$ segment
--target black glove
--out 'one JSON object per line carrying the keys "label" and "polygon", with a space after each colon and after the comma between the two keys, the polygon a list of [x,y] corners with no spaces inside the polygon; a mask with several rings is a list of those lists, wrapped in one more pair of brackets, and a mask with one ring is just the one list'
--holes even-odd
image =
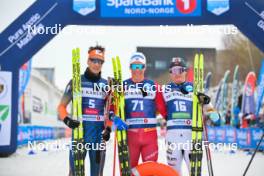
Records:
{"label": "black glove", "polygon": [[104,141],[108,141],[110,138],[111,128],[110,127],[106,127],[102,134],[102,137]]}
{"label": "black glove", "polygon": [[72,129],[77,128],[80,124],[81,123],[77,120],[72,119],[66,116],[63,121],[68,127]]}
{"label": "black glove", "polygon": [[210,102],[210,97],[207,95],[203,93],[198,92],[198,96],[197,94],[200,103],[203,104],[209,104]]}

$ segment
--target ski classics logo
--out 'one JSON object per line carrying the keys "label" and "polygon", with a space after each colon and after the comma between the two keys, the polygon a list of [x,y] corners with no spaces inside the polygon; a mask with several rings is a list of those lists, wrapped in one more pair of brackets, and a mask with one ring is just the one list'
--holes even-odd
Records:
{"label": "ski classics logo", "polygon": [[218,16],[223,14],[227,12],[228,10],[229,12],[230,6],[229,4],[230,4],[229,0],[207,0],[207,10],[212,13]]}
{"label": "ski classics logo", "polygon": [[73,10],[82,15],[85,16],[91,13],[96,10],[96,1],[94,0],[73,0]]}
{"label": "ski classics logo", "polygon": [[201,0],[102,0],[101,3],[101,16],[104,17],[160,17],[191,16],[200,16],[201,14]]}

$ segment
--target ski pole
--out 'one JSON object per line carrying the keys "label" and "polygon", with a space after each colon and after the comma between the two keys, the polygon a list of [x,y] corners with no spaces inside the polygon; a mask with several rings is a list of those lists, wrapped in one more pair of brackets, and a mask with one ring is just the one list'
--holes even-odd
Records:
{"label": "ski pole", "polygon": [[113,133],[115,133],[114,136],[114,151],[113,164],[113,176],[115,176],[115,172],[116,162],[116,150],[117,140],[116,135],[116,131]]}
{"label": "ski pole", "polygon": [[206,120],[203,115],[203,125],[205,133],[204,136],[205,134],[206,146],[205,144],[206,153],[207,161],[209,176],[214,176],[212,164],[212,160],[211,153],[210,149],[208,145],[208,134],[207,127],[205,121]]}
{"label": "ski pole", "polygon": [[252,156],[249,162],[245,171],[244,172],[243,176],[246,176],[246,174],[251,164],[253,159],[254,159],[256,153],[259,148],[262,141],[264,137],[264,133],[263,133],[261,138]]}

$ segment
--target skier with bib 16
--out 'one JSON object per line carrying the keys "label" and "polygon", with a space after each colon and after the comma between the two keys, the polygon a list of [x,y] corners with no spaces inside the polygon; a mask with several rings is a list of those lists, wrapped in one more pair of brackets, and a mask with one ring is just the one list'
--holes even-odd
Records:
{"label": "skier with bib 16", "polygon": [[[193,90],[193,84],[186,81],[187,75],[187,66],[183,58],[176,57],[172,59],[170,66],[170,76],[171,82],[167,85],[172,89],[163,91],[163,97],[165,101],[166,105],[167,113],[167,132],[166,136],[167,154],[167,159],[168,165],[172,166],[177,172],[181,174],[182,160],[185,160],[187,167],[190,173],[190,153],[191,149],[192,129],[192,120]],[[208,114],[212,120],[217,121],[219,118],[218,113],[215,112],[211,104],[209,103],[210,99],[207,95],[200,93],[198,98],[204,105],[204,112],[208,113]]]}

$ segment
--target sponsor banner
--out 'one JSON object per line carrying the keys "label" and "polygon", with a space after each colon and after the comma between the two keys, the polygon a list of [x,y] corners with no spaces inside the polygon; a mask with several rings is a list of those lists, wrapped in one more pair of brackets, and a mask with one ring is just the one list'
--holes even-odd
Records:
{"label": "sponsor banner", "polygon": [[10,145],[11,139],[11,113],[12,105],[11,107],[12,89],[12,74],[11,72],[1,71],[0,74],[0,146],[6,146]]}
{"label": "sponsor banner", "polygon": [[233,127],[226,127],[226,143],[236,143],[237,142],[236,131]]}
{"label": "sponsor banner", "polygon": [[[257,128],[245,128],[239,129],[227,126],[223,127],[211,127],[207,126],[208,134],[208,141],[214,143],[227,143],[231,144],[232,143],[236,143],[239,149],[255,149],[260,140],[263,133],[263,129]],[[259,149],[262,150],[264,149],[264,141],[262,141],[262,142]]]}
{"label": "sponsor banner", "polygon": [[17,141],[18,145],[23,145],[28,144],[29,141],[39,141],[55,139],[66,137],[66,129],[61,127],[53,127],[35,126],[19,126],[18,128],[18,132]]}
{"label": "sponsor banner", "polygon": [[214,142],[221,143],[225,143],[226,142],[225,138],[226,140],[226,131],[224,127],[219,127],[216,131],[216,141]]}
{"label": "sponsor banner", "polygon": [[239,148],[251,148],[251,144],[250,131],[249,129],[238,129],[237,132],[237,143]]}
{"label": "sponsor banner", "polygon": [[207,129],[208,137],[208,141],[213,142],[217,141],[216,140],[216,128],[208,126]]}
{"label": "sponsor banner", "polygon": [[129,18],[133,18],[156,17],[170,17],[193,16],[201,16],[201,0],[100,0],[101,10],[101,17],[114,17],[118,18],[122,17]]}
{"label": "sponsor banner", "polygon": [[[252,147],[250,148],[256,148],[260,140],[263,133],[263,130],[262,129],[254,128],[252,129],[250,129],[251,137],[251,145]],[[264,140],[263,140],[260,145],[259,149],[262,150],[264,149]]]}

